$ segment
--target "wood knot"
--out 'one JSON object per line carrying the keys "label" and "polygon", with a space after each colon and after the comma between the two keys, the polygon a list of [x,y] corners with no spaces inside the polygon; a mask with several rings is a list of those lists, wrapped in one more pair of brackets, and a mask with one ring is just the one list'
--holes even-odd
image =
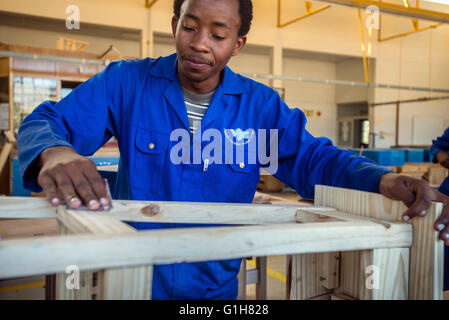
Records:
{"label": "wood knot", "polygon": [[153,217],[159,214],[161,210],[160,209],[159,205],[154,204],[150,204],[150,205],[145,207],[141,209],[141,213],[145,216],[149,217]]}

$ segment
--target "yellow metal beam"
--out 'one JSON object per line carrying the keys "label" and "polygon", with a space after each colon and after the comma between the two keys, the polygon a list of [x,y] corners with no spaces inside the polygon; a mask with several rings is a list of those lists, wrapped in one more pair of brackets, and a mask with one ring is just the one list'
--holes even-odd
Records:
{"label": "yellow metal beam", "polygon": [[149,0],[146,0],[145,5],[146,8],[150,8],[159,0],[151,0],[153,1]]}
{"label": "yellow metal beam", "polygon": [[422,28],[418,27],[417,29],[406,32],[399,34],[383,38],[381,38],[380,33],[379,31],[379,36],[378,41],[380,42],[390,40],[397,38],[402,37],[415,33],[426,30],[438,27],[439,26],[443,24],[441,23],[436,23]]}
{"label": "yellow metal beam", "polygon": [[371,5],[377,6],[381,12],[386,13],[393,14],[416,19],[420,19],[438,22],[443,23],[449,23],[449,14],[441,12],[433,11],[420,8],[406,7],[400,5],[384,2],[373,0],[322,0],[322,1],[334,4],[349,6],[358,8],[358,6],[365,8]]}
{"label": "yellow metal beam", "polygon": [[308,17],[312,15],[320,12],[324,10],[329,8],[331,6],[327,5],[323,6],[314,10],[312,9],[312,5],[310,1],[305,1],[306,9],[307,13],[284,23],[281,23],[281,0],[278,0],[278,28],[282,28],[293,23]]}
{"label": "yellow metal beam", "polygon": [[361,36],[361,47],[363,55],[363,64],[364,68],[365,82],[368,83],[370,82],[369,70],[368,69],[366,53],[365,42],[364,37],[363,24],[362,20],[360,7],[359,6],[358,11],[359,24]]}
{"label": "yellow metal beam", "polygon": [[[435,28],[441,25],[443,23],[437,23],[421,28],[419,27],[419,23],[418,19],[412,19],[413,30],[395,35],[383,38],[382,39],[381,32],[382,30],[380,26],[379,28],[378,37],[378,41],[380,42],[395,39],[400,37],[404,37],[409,35],[415,33],[433,28]],[[407,0],[403,0],[405,8],[409,8],[410,6]],[[416,8],[419,8],[419,0],[416,0]]]}
{"label": "yellow metal beam", "polygon": [[[417,19],[411,19],[412,24],[415,30],[417,30],[419,27],[419,23]],[[408,8],[409,6],[410,8],[408,1],[409,0],[403,0],[404,4],[404,6]],[[417,4],[416,8],[419,8],[419,1],[417,0]]]}

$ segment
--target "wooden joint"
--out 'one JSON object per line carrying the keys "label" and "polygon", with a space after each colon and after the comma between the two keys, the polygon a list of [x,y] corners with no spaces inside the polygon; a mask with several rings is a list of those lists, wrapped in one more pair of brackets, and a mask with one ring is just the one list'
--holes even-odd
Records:
{"label": "wooden joint", "polygon": [[297,223],[316,223],[321,222],[338,221],[342,221],[342,220],[318,213],[306,210],[297,210],[295,214],[295,218]]}

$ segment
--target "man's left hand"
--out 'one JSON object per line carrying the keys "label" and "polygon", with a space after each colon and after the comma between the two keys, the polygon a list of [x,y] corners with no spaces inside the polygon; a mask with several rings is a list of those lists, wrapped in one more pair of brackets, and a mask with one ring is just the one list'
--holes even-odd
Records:
{"label": "man's left hand", "polygon": [[442,202],[444,206],[442,213],[437,219],[434,224],[435,230],[439,231],[439,238],[444,241],[446,245],[449,245],[449,197],[439,192],[430,186],[426,181],[413,178],[406,176],[393,173],[388,173],[381,176],[379,187],[381,194],[382,194],[394,200],[402,200],[409,209],[403,214],[402,218],[405,222],[417,216],[421,217],[425,216],[432,202]]}

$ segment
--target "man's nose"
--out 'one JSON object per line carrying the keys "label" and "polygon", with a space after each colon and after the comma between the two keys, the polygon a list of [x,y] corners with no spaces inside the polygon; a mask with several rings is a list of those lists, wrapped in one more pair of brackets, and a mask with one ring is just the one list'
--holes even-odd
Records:
{"label": "man's nose", "polygon": [[198,52],[208,52],[209,50],[209,45],[208,41],[209,41],[208,37],[208,33],[204,31],[200,31],[196,33],[195,34],[190,44],[190,47],[194,50]]}

